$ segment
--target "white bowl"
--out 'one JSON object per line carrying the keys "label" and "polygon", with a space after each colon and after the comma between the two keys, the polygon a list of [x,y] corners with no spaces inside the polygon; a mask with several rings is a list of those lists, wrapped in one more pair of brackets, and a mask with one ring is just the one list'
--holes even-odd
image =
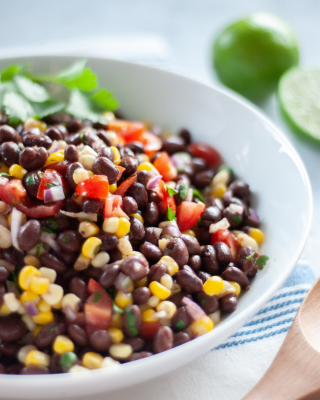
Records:
{"label": "white bowl", "polygon": [[[121,103],[121,108],[127,117],[137,120],[148,120],[174,132],[183,127],[187,128],[192,132],[194,140],[209,143],[220,151],[225,161],[239,176],[249,183],[254,195],[254,203],[263,222],[265,237],[261,252],[271,257],[269,263],[252,281],[252,288],[240,298],[238,309],[219,324],[209,333],[174,349],[145,359],[122,365],[119,369],[112,371],[102,369],[83,373],[35,376],[0,375],[0,398],[38,399],[74,397],[109,391],[144,381],[170,371],[210,350],[236,331],[242,324],[260,308],[285,281],[294,267],[306,241],[312,216],[312,193],[307,173],[298,155],[278,129],[253,105],[230,91],[208,86],[175,74],[144,66],[113,60],[90,58],[88,63],[98,75],[101,85],[112,90]],[[57,71],[75,61],[76,57],[45,56],[1,59],[0,69],[14,63],[30,63],[34,71],[45,73]]]}

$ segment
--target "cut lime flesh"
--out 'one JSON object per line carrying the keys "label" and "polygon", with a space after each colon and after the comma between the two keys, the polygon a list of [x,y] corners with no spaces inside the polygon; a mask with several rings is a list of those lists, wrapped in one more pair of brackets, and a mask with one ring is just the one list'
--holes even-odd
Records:
{"label": "cut lime flesh", "polygon": [[284,74],[281,78],[279,83],[278,94],[281,107],[286,116],[293,125],[302,135],[306,136],[310,139],[314,139],[320,143],[320,69],[315,69],[293,68]]}

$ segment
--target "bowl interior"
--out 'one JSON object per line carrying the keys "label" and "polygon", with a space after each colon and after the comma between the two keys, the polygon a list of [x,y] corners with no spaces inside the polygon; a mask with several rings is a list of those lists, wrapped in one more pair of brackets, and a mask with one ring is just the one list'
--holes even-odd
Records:
{"label": "bowl interior", "polygon": [[[254,204],[262,220],[262,229],[265,235],[262,252],[270,257],[268,264],[253,280],[251,290],[242,296],[237,310],[225,319],[210,333],[177,348],[150,358],[121,366],[120,370],[107,373],[103,370],[71,376],[66,374],[62,376],[25,377],[1,376],[0,381],[3,397],[26,397],[41,398],[60,396],[73,396],[118,388],[147,379],[168,371],[196,357],[221,343],[226,337],[234,332],[244,321],[261,307],[281,285],[291,272],[301,252],[309,230],[312,212],[312,199],[309,181],[302,162],[282,134],[252,105],[238,96],[226,90],[217,89],[180,76],[152,68],[119,61],[91,58],[88,63],[98,75],[101,86],[111,89],[119,100],[125,116],[130,119],[151,121],[166,129],[175,132],[184,127],[190,129],[194,140],[211,144],[220,151],[226,164],[234,170],[235,174],[249,183],[253,192]],[[31,63],[33,70],[41,73],[55,72],[77,59],[73,57],[29,57],[0,60],[1,69],[15,62],[21,63],[26,62]],[[28,387],[28,396],[24,393]],[[19,386],[12,383],[19,381]]]}

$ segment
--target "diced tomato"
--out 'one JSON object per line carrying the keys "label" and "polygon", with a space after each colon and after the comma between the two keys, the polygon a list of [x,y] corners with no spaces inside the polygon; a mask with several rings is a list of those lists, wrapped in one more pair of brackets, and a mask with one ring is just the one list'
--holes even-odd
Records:
{"label": "diced tomato", "polygon": [[154,337],[157,331],[162,325],[160,322],[156,321],[154,322],[143,322],[141,326],[140,333],[140,337],[144,339],[145,340],[152,340]]}
{"label": "diced tomato", "polygon": [[177,175],[177,171],[176,167],[172,163],[168,153],[166,152],[161,152],[161,153],[156,159],[153,164],[162,176],[164,181],[166,182],[171,181],[175,179]]}
{"label": "diced tomato", "polygon": [[117,181],[119,181],[122,175],[125,170],[126,169],[120,166],[117,166],[117,167],[119,171],[117,179]]}
{"label": "diced tomato", "polygon": [[24,197],[25,199],[26,195],[26,191],[21,180],[17,179],[11,179],[4,185],[0,185],[0,199],[9,205],[15,205],[21,202]]}
{"label": "diced tomato", "polygon": [[108,179],[106,176],[102,175],[95,175],[78,184],[76,188],[76,194],[93,198],[100,198],[104,199],[108,197],[109,191],[109,184]]}
{"label": "diced tomato", "polygon": [[97,330],[102,329],[106,330],[109,326],[111,318],[112,308],[112,301],[108,293],[104,290],[98,290],[91,294],[85,303],[84,307],[86,326],[86,330],[89,336]]}
{"label": "diced tomato", "polygon": [[240,246],[237,240],[233,235],[228,229],[222,230],[220,229],[213,234],[211,238],[211,245],[212,245],[217,242],[223,242],[228,245],[231,250],[232,259],[232,263],[237,261],[238,253],[240,249]]}
{"label": "diced tomato", "polygon": [[37,198],[41,200],[44,200],[44,191],[50,189],[51,187],[58,186],[62,186],[64,190],[68,190],[68,187],[63,177],[55,170],[51,169],[47,169],[41,179],[41,181],[38,189]]}
{"label": "diced tomato", "polygon": [[58,201],[49,203],[43,204],[43,202],[38,200],[32,199],[27,196],[22,199],[20,203],[15,203],[16,208],[31,218],[40,218],[45,217],[52,216],[58,213],[63,206],[64,202],[63,200]]}
{"label": "diced tomato", "polygon": [[162,146],[162,141],[159,137],[154,134],[150,132],[143,132],[143,133],[140,138],[140,142],[142,142],[144,146],[144,150],[147,155],[152,156],[158,151],[161,150]]}
{"label": "diced tomato", "polygon": [[91,278],[90,277],[87,288],[89,293],[92,294],[93,294],[97,291],[102,292],[104,289],[98,282]]}
{"label": "diced tomato", "polygon": [[64,160],[66,161],[63,161],[51,164],[44,168],[43,167],[43,171],[49,169],[57,171],[64,179],[66,177],[66,173],[67,169],[71,163],[71,162]]}
{"label": "diced tomato", "polygon": [[164,213],[168,206],[169,207],[170,207],[172,212],[176,212],[176,206],[175,202],[174,197],[170,197],[167,187],[163,181],[161,179],[155,189],[153,189],[160,197],[160,198],[164,201],[157,205],[159,207],[161,212]]}
{"label": "diced tomato", "polygon": [[194,157],[199,157],[205,160],[207,164],[211,166],[216,167],[220,166],[222,161],[221,157],[218,151],[212,147],[205,144],[199,143],[189,144],[189,150]]}
{"label": "diced tomato", "polygon": [[133,183],[137,182],[137,174],[135,174],[128,178],[120,184],[120,185],[117,189],[115,193],[115,194],[123,197],[125,193]]}
{"label": "diced tomato", "polygon": [[203,212],[205,208],[204,204],[200,202],[199,203],[195,203],[187,201],[182,201],[179,207],[178,206],[177,219],[178,226],[180,230],[181,231],[182,231],[190,229],[197,221]]}
{"label": "diced tomato", "polygon": [[121,208],[122,204],[122,197],[117,195],[114,195],[109,193],[108,197],[105,199],[104,218],[109,218],[113,216],[113,211],[117,208]]}
{"label": "diced tomato", "polygon": [[116,133],[124,138],[126,142],[139,141],[140,141],[141,134],[142,134],[145,128],[144,124],[140,122],[127,121],[123,120],[115,120],[108,122],[108,130],[115,131]]}

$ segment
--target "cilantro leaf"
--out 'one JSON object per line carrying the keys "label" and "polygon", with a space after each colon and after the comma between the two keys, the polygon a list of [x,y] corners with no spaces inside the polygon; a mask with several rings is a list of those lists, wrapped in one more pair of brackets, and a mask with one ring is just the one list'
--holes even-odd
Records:
{"label": "cilantro leaf", "polygon": [[184,200],[185,200],[188,194],[189,187],[187,183],[186,182],[182,182],[180,186],[179,193],[181,199]]}
{"label": "cilantro leaf", "polygon": [[92,95],[92,99],[96,105],[102,109],[104,111],[108,110],[112,111],[117,109],[119,105],[117,100],[114,98],[112,93],[104,89],[101,89]]}
{"label": "cilantro leaf", "polygon": [[255,258],[255,263],[258,267],[258,269],[262,270],[266,264],[269,259],[269,257],[265,255],[263,255],[259,256],[256,260]]}
{"label": "cilantro leaf", "polygon": [[168,190],[169,196],[171,197],[176,194],[178,193],[178,191],[169,187],[167,188]]}
{"label": "cilantro leaf", "polygon": [[173,212],[171,208],[172,207],[167,206],[166,213],[166,215],[169,221],[171,221],[175,220],[176,212]]}
{"label": "cilantro leaf", "polygon": [[15,123],[20,120],[24,121],[30,118],[34,115],[34,111],[30,103],[21,95],[16,92],[12,91],[8,92],[4,95],[3,104],[6,114],[9,115],[10,121]]}
{"label": "cilantro leaf", "polygon": [[14,176],[7,173],[3,173],[5,172],[1,173],[0,172],[0,177],[16,178]]}
{"label": "cilantro leaf", "polygon": [[57,186],[58,186],[60,185],[56,182],[53,182],[45,184],[46,187],[49,188]]}
{"label": "cilantro leaf", "polygon": [[26,65],[21,66],[19,65],[12,65],[10,66],[1,72],[1,82],[4,82],[11,81],[14,76],[19,73],[23,72],[27,67]]}
{"label": "cilantro leaf", "polygon": [[107,120],[102,116],[100,111],[91,100],[89,96],[82,92],[77,89],[73,89],[71,93],[69,103],[66,109],[66,112],[69,113],[78,118],[91,120],[93,122],[97,122],[106,123]]}
{"label": "cilantro leaf", "polygon": [[228,171],[231,176],[233,174],[233,170],[229,167],[225,165],[221,165],[218,170],[219,173],[220,171],[224,170]]}
{"label": "cilantro leaf", "polygon": [[80,60],[69,67],[65,69],[58,74],[56,78],[57,82],[65,86],[70,89],[75,88],[85,91],[90,91],[96,88],[98,83],[97,84],[97,79],[96,75],[92,73],[91,69],[85,68],[87,61],[85,60]]}
{"label": "cilantro leaf", "polygon": [[54,221],[53,219],[49,218],[47,221],[48,224],[52,224],[50,225],[51,229],[56,230],[59,226],[58,222]]}
{"label": "cilantro leaf", "polygon": [[50,233],[54,233],[54,231],[47,227],[42,227],[42,231],[45,232]]}
{"label": "cilantro leaf", "polygon": [[61,111],[65,108],[65,104],[61,102],[54,100],[48,100],[48,101],[40,103],[32,103],[33,107],[35,113],[34,118],[39,119],[43,118],[51,114],[53,114]]}
{"label": "cilantro leaf", "polygon": [[204,203],[205,202],[203,197],[199,190],[197,189],[193,189],[193,197],[197,198],[202,202]]}
{"label": "cilantro leaf", "polygon": [[18,75],[17,74],[14,78],[14,83],[18,90],[25,98],[29,100],[37,103],[41,103],[51,99],[51,97],[47,91],[43,86],[36,83],[29,79],[24,76]]}
{"label": "cilantro leaf", "polygon": [[246,259],[251,259],[255,254],[255,252],[251,253],[248,257],[247,255]]}
{"label": "cilantro leaf", "polygon": [[241,216],[237,214],[233,216],[232,217],[232,221],[237,224],[239,224],[242,220]]}

